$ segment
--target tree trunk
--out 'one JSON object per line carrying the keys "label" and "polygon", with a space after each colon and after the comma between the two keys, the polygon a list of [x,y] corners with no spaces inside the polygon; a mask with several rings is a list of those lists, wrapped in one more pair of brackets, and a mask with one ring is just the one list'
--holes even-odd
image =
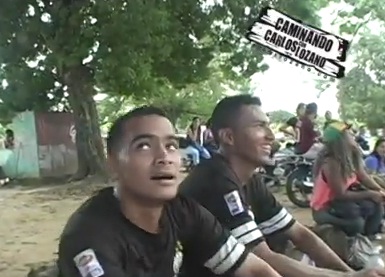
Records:
{"label": "tree trunk", "polygon": [[74,115],[76,134],[76,143],[78,154],[79,167],[77,173],[73,176],[73,180],[78,180],[84,178],[89,175],[100,175],[102,178],[107,176],[105,156],[103,142],[100,131],[98,113],[96,108],[96,104],[93,98],[94,93],[93,78],[89,68],[82,64],[65,69],[64,74],[64,81],[68,88],[68,99]]}

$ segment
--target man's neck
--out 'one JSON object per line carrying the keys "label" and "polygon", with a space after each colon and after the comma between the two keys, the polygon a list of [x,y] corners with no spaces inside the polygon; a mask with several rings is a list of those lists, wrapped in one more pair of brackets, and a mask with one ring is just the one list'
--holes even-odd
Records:
{"label": "man's neck", "polygon": [[118,196],[120,200],[121,208],[123,215],[132,223],[136,225],[140,228],[150,233],[154,233],[154,234],[159,232],[159,223],[162,213],[163,209],[163,205],[159,204],[160,205],[148,205],[141,201],[136,198],[130,196],[126,194],[119,193]]}
{"label": "man's neck", "polygon": [[256,168],[256,166],[251,164],[238,156],[229,154],[225,151],[222,150],[220,153],[224,156],[230,165],[232,169],[240,181],[242,185],[245,185],[249,179],[250,179]]}

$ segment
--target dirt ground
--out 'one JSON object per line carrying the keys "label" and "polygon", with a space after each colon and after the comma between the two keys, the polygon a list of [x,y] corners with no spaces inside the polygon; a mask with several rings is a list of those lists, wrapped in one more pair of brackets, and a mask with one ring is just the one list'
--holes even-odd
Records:
{"label": "dirt ground", "polygon": [[[104,185],[93,182],[91,185],[89,181],[75,184],[59,185],[36,188],[17,187],[0,189],[0,276],[7,277],[26,277],[29,271],[31,265],[52,260],[56,257],[58,238],[67,219],[72,212],[87,198],[96,190]],[[277,195],[283,205],[290,209],[297,219],[304,224],[311,224],[311,222],[309,210],[296,208],[288,201],[285,195],[277,192]]]}

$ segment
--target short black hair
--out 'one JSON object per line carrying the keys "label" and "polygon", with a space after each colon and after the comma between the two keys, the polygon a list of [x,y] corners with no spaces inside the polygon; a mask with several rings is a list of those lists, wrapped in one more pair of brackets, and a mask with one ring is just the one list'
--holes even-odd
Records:
{"label": "short black hair", "polygon": [[305,113],[308,114],[317,114],[318,110],[318,105],[315,103],[313,102],[308,104],[307,103]]}
{"label": "short black hair", "polygon": [[13,130],[9,129],[8,128],[5,132],[6,135],[9,136],[14,136],[14,134]]}
{"label": "short black hair", "polygon": [[107,154],[113,154],[117,150],[120,145],[121,140],[124,134],[124,125],[130,120],[134,118],[152,115],[156,115],[167,118],[166,113],[161,109],[154,106],[142,106],[132,110],[121,116],[113,123],[108,133],[107,140]]}
{"label": "short black hair", "polygon": [[211,130],[215,139],[216,143],[219,143],[218,133],[220,129],[227,128],[234,126],[234,123],[237,118],[241,108],[246,105],[253,105],[262,106],[260,98],[249,94],[241,94],[239,95],[231,96],[223,98],[215,107],[212,114],[211,119]]}
{"label": "short black hair", "polygon": [[300,109],[302,109],[306,107],[306,104],[301,102],[301,103],[298,104],[296,110],[297,113]]}

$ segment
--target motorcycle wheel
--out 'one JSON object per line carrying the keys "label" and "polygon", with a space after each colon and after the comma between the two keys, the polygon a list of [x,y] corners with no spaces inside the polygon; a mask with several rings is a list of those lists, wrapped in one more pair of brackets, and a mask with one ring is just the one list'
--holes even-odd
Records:
{"label": "motorcycle wheel", "polygon": [[[308,196],[309,192],[305,191],[305,188],[303,183],[306,179],[308,175],[308,171],[304,168],[297,168],[289,174],[287,178],[286,187],[286,192],[288,197],[291,202],[299,207],[303,208],[307,208],[310,207],[310,202],[308,198]],[[300,197],[297,197],[299,193]]]}

